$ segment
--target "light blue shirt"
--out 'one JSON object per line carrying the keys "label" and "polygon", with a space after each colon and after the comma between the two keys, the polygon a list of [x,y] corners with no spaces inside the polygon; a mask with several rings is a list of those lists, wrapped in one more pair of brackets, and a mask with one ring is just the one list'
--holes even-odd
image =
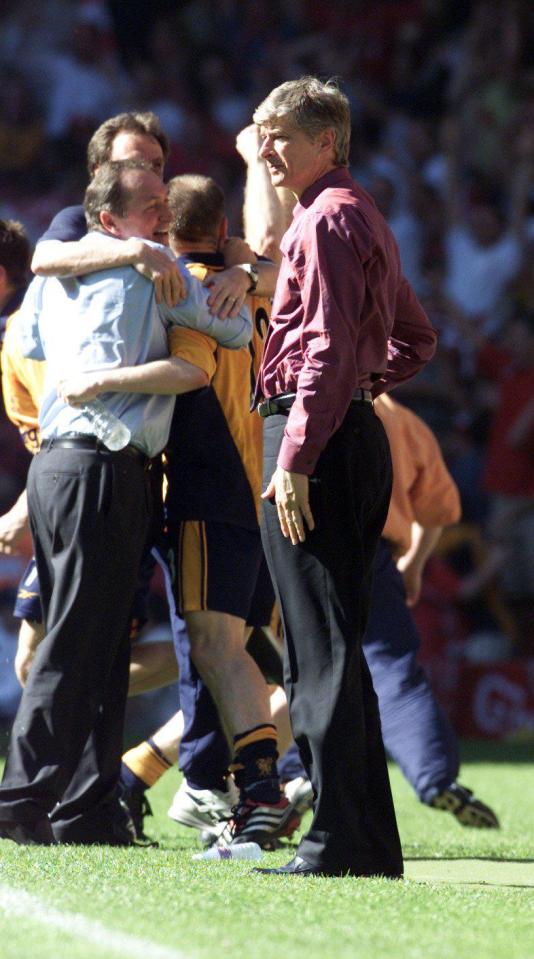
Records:
{"label": "light blue shirt", "polygon": [[[237,349],[249,342],[252,331],[250,311],[244,306],[236,319],[221,320],[211,315],[207,305],[208,291],[178,260],[178,265],[186,283],[187,297],[175,307],[156,303],[153,283],[129,266],[96,272],[80,277],[56,278],[34,278],[22,303],[19,327],[19,338],[23,354],[32,359],[48,361],[39,420],[42,439],[49,439],[69,433],[92,434],[91,420],[79,409],[66,403],[56,395],[59,380],[79,374],[142,364],[168,356],[167,329],[173,324],[197,329],[212,336],[223,346]],[[174,405],[174,396],[112,392],[101,394],[100,399],[130,429],[132,442],[150,457],[160,452],[167,442]],[[155,247],[174,257],[166,247],[151,243]],[[102,234],[91,233],[91,239]]]}

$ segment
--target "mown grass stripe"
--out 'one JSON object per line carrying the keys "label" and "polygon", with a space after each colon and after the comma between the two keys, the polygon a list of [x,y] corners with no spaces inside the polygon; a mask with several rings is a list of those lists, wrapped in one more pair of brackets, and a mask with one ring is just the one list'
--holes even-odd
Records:
{"label": "mown grass stripe", "polygon": [[184,953],[123,932],[110,929],[98,921],[89,919],[79,914],[57,910],[39,898],[20,889],[0,884],[0,910],[12,917],[19,916],[31,921],[56,929],[65,934],[78,937],[92,943],[102,949],[109,950],[128,955],[129,959],[190,959]]}

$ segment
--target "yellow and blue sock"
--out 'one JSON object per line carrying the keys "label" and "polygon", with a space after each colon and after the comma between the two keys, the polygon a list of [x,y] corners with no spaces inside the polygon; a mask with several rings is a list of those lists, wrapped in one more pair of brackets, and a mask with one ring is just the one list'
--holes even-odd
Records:
{"label": "yellow and blue sock", "polygon": [[277,748],[277,730],[273,724],[262,724],[234,736],[235,757],[230,768],[243,798],[247,798],[257,802],[272,804],[280,801],[280,787],[277,766],[278,753]]}
{"label": "yellow and blue sock", "polygon": [[121,781],[126,788],[135,792],[144,792],[155,784],[166,771],[172,767],[172,763],[168,761],[153,739],[150,738],[128,751],[122,756],[121,771]]}

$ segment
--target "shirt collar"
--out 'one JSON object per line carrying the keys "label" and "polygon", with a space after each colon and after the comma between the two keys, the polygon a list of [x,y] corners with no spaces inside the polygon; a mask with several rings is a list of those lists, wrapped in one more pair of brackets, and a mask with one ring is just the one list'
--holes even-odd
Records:
{"label": "shirt collar", "polygon": [[186,262],[198,264],[199,263],[206,266],[217,267],[224,267],[224,257],[221,251],[194,251],[184,253],[183,258]]}
{"label": "shirt collar", "polygon": [[295,208],[295,214],[301,209],[310,207],[324,189],[337,186],[346,186],[353,182],[349,170],[345,167],[336,167],[320,177],[306,189],[298,201]]}

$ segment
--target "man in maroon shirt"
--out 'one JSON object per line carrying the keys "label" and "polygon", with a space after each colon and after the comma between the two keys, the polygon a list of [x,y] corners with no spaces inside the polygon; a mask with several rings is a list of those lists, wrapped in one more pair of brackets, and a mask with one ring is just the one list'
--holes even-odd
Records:
{"label": "man in maroon shirt", "polygon": [[360,645],[368,610],[372,561],[387,513],[391,482],[391,466],[387,438],[371,404],[373,396],[413,376],[434,353],[436,336],[400,268],[396,241],[371,199],[347,171],[350,130],[349,101],[335,86],[309,77],[282,84],[260,105],[254,116],[262,141],[260,153],[267,163],[273,185],[291,189],[297,199],[293,220],[280,245],[283,256],[256,396],[260,415],[264,417],[264,547],[278,597],[286,640],[286,684],[294,735],[315,791],[312,827],[300,843],[295,859],[282,868],[259,871],[300,875],[402,876],[403,863],[387,771],[376,699]]}

